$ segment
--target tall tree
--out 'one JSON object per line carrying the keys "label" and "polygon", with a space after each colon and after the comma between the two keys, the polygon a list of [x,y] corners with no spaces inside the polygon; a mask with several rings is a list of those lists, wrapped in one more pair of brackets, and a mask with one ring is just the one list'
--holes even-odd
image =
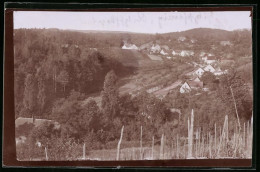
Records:
{"label": "tall tree", "polygon": [[[236,71],[237,70],[229,70],[229,73],[221,77],[221,86],[219,90],[218,91],[220,98],[221,96],[222,101],[224,101],[232,114],[236,114],[235,109],[236,111],[234,104],[236,104],[239,117],[241,118],[250,119],[252,112],[252,100],[249,93],[249,87]],[[233,91],[233,96],[232,94]]]}
{"label": "tall tree", "polygon": [[69,79],[69,75],[67,71],[63,70],[64,71],[61,71],[57,78],[58,82],[62,84],[63,86],[63,92],[65,92],[66,88],[67,83],[68,85]]}
{"label": "tall tree", "polygon": [[46,99],[46,88],[43,78],[39,78],[38,81],[38,90],[37,99],[39,107],[39,112],[42,113],[43,111]]}
{"label": "tall tree", "polygon": [[106,115],[113,120],[113,119],[116,115],[119,108],[118,107],[119,94],[117,86],[117,77],[114,71],[112,70],[109,72],[108,72],[105,78],[103,90],[101,93],[102,99],[101,104],[103,111],[104,115]]}
{"label": "tall tree", "polygon": [[37,104],[37,95],[36,84],[34,76],[31,74],[29,74],[26,76],[25,83],[24,97],[23,102],[24,106],[29,112],[34,119],[35,112]]}

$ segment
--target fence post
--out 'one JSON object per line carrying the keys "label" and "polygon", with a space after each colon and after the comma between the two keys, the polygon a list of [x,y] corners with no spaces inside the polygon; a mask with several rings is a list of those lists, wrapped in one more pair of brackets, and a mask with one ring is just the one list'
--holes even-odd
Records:
{"label": "fence post", "polygon": [[121,134],[120,139],[118,143],[117,152],[117,160],[121,159],[120,158],[120,146],[122,139],[123,135],[124,125],[121,130]]}
{"label": "fence post", "polygon": [[217,129],[216,124],[215,122],[215,141],[214,139],[215,145],[214,144],[215,156],[216,154],[216,149],[217,151],[216,147],[217,143],[216,145],[216,139],[217,135],[216,137],[217,133],[217,131],[216,127]]}
{"label": "fence post", "polygon": [[227,123],[226,125],[228,118],[227,114],[225,117],[224,125],[223,126],[222,135],[220,136],[220,140],[218,149],[217,156],[219,156],[220,149],[222,145],[222,142],[225,136],[225,131],[226,127]]}
{"label": "fence post", "polygon": [[153,161],[154,149],[154,135],[152,138],[152,159]]}
{"label": "fence post", "polygon": [[193,140],[193,129],[194,117],[194,113],[192,108],[191,115],[191,120],[189,124],[189,118],[188,121],[188,127],[191,127],[189,128],[188,129],[188,154],[187,158],[192,158],[192,154]]}
{"label": "fence post", "polygon": [[140,159],[142,160],[143,159],[142,154],[142,127],[141,125],[141,129],[140,140]]}
{"label": "fence post", "polygon": [[231,89],[232,96],[234,103],[236,114],[238,120],[239,130],[239,132],[241,128],[240,124],[240,120],[238,114],[236,103],[233,92],[231,85],[230,87],[230,91]]}
{"label": "fence post", "polygon": [[177,141],[176,146],[176,150],[177,148],[176,152],[176,156],[179,160],[179,150],[178,139],[178,135],[177,133],[177,138],[176,143]]}
{"label": "fence post", "polygon": [[47,148],[45,146],[45,156],[47,162],[48,160]]}
{"label": "fence post", "polygon": [[85,142],[83,145],[83,160],[85,160]]}
{"label": "fence post", "polygon": [[162,134],[161,140],[160,153],[160,159],[164,158],[163,157],[163,150],[164,138],[164,134]]}

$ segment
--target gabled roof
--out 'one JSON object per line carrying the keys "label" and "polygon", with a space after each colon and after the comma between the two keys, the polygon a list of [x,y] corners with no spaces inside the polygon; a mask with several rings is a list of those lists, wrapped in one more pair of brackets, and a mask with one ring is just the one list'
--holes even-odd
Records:
{"label": "gabled roof", "polygon": [[199,70],[205,71],[204,70],[204,69],[200,67],[199,67],[195,69],[194,72],[198,71]]}
{"label": "gabled roof", "polygon": [[208,71],[205,69],[209,68],[213,68],[211,69],[216,70],[213,66],[209,64],[210,65],[208,65],[205,67],[204,68],[205,71]]}

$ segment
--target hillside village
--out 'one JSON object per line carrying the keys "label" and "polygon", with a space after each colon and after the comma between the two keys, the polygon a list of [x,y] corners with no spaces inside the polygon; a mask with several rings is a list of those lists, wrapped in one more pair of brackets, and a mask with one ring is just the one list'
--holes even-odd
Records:
{"label": "hillside village", "polygon": [[[209,89],[205,87],[200,79],[205,71],[210,72],[216,76],[222,75],[227,73],[227,69],[221,70],[219,64],[223,62],[223,59],[221,62],[220,58],[216,57],[212,53],[201,52],[199,55],[199,62],[193,62],[195,61],[188,62],[190,66],[190,69],[194,69],[190,72],[183,74],[188,76],[187,80],[179,80],[166,87],[162,87],[161,85],[157,86],[147,89],[147,93],[153,93],[157,96],[162,97],[166,96],[166,94],[174,89],[179,88],[180,93],[186,93],[192,90],[203,91],[209,91]],[[194,51],[190,50],[175,50],[166,45],[154,44],[152,42],[146,43],[138,47],[134,44],[127,43],[127,41],[124,41],[124,46],[123,44],[122,49],[126,50],[138,51],[146,54],[151,60],[160,61],[170,59],[168,60],[174,59],[181,58],[194,57]],[[220,44],[223,46],[231,45],[230,41],[220,41]],[[179,43],[187,40],[186,37],[180,37],[177,39]],[[194,44],[198,40],[191,39],[189,44]]]}
{"label": "hillside village", "polygon": [[[116,147],[121,128],[124,126],[124,147],[137,147],[139,143],[141,125],[144,132],[142,134],[144,146],[149,146],[152,137],[156,140],[155,144],[159,145],[162,134],[167,135],[167,139],[175,140],[177,135],[187,135],[187,122],[192,108],[196,115],[195,127],[202,132],[213,132],[215,123],[219,126],[223,125],[224,115],[228,114],[231,128],[236,128],[232,121],[236,121],[234,105],[234,99],[236,100],[241,122],[246,122],[251,119],[252,111],[252,76],[252,59],[250,31],[229,32],[220,30],[200,29],[181,32],[154,35],[129,33],[108,33],[104,32],[90,33],[82,31],[63,31],[47,29],[20,29],[15,31],[14,43],[15,65],[15,81],[16,141],[18,153],[22,159],[29,157],[20,148],[28,148],[33,145],[36,151],[35,155],[45,151],[45,147],[53,151],[52,157],[55,157],[56,145],[66,144],[62,149],[72,143],[75,145],[88,144],[90,156],[92,150],[109,150]],[[180,141],[185,145],[187,137],[182,136]],[[234,98],[230,92],[231,85],[234,93]]]}

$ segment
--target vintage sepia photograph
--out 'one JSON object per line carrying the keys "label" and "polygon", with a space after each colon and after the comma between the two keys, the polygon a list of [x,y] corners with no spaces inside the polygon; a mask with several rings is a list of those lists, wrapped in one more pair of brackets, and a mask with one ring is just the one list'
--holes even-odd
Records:
{"label": "vintage sepia photograph", "polygon": [[13,16],[14,76],[15,126],[16,157],[18,161],[80,161],[84,160],[107,161],[200,159],[252,159],[253,127],[253,85],[252,52],[252,20],[250,11],[158,11],[154,12],[128,11],[94,11],[14,11]]}

